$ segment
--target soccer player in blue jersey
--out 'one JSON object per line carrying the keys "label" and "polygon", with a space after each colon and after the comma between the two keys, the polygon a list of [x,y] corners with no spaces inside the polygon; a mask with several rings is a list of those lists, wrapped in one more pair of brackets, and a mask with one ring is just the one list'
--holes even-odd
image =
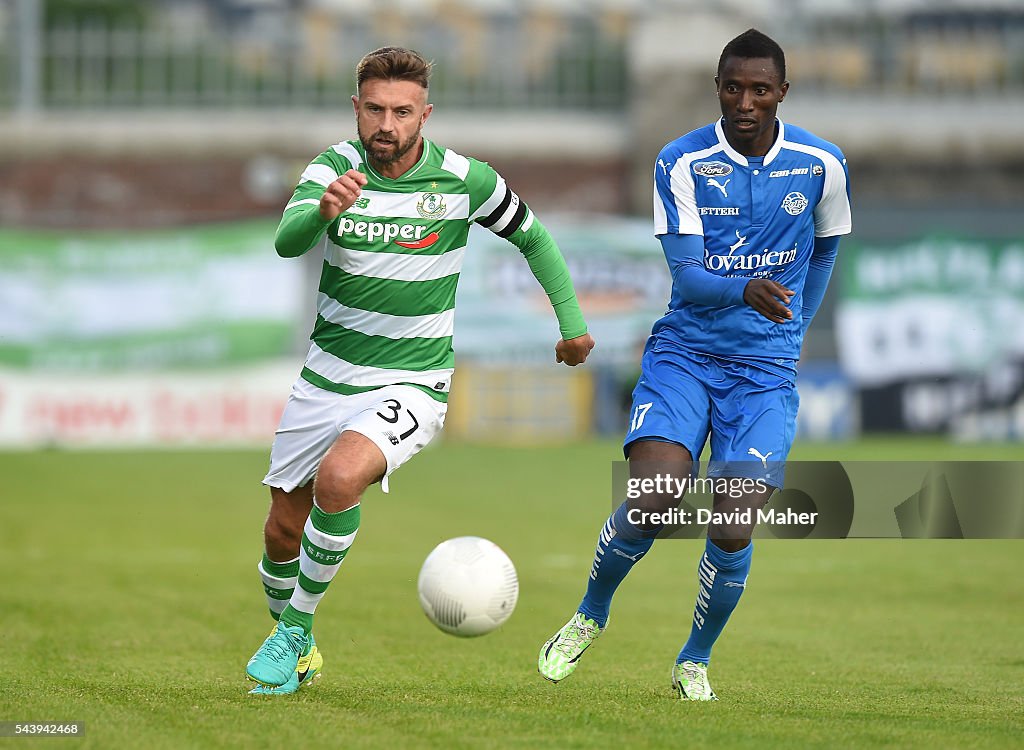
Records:
{"label": "soccer player in blue jersey", "polygon": [[[835,261],[840,236],[852,231],[846,160],[836,146],[777,118],[777,109],[789,90],[782,48],[763,33],[751,29],[727,43],[721,55],[715,80],[722,118],[667,144],[655,164],[654,221],[673,279],[669,310],[654,326],[643,356],[624,448],[632,479],[654,479],[658,473],[689,478],[709,436],[712,450],[707,476],[732,484],[714,495],[714,511],[762,507],[782,481],[782,468],[794,436],[797,406],[796,365],[805,333],[822,299]],[[606,628],[613,593],[634,564],[649,550],[662,526],[649,513],[675,509],[682,499],[668,487],[615,509],[601,531],[585,595],[576,613],[541,649],[537,665],[543,677],[556,682],[574,672],[583,653]],[[717,700],[706,676],[712,648],[744,591],[753,553],[752,525],[715,523],[713,518],[698,566],[698,593],[689,635],[672,668],[672,687],[683,700]],[[735,487],[745,488],[741,498],[733,496]]]}

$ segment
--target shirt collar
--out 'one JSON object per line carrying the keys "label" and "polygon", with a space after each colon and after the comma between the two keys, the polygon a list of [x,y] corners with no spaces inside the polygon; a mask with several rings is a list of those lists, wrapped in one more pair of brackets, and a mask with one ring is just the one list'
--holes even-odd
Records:
{"label": "shirt collar", "polygon": [[[715,129],[716,135],[722,148],[730,159],[744,167],[749,166],[747,158],[731,147],[726,138],[722,124],[723,118],[716,122]],[[778,130],[776,138],[770,149],[764,157],[763,162],[763,166],[768,166],[781,151],[784,135],[785,128],[784,124],[780,119],[776,118]]]}

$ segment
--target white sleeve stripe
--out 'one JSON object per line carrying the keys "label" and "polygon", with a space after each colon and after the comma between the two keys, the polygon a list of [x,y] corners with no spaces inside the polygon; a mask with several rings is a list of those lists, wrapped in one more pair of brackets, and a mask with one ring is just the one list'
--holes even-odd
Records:
{"label": "white sleeve stripe", "polygon": [[319,199],[310,198],[308,199],[303,199],[291,202],[286,205],[285,210],[286,211],[294,207],[302,205],[319,205],[320,202]]}
{"label": "white sleeve stripe", "polygon": [[852,232],[852,223],[846,223],[848,224],[820,229],[816,228],[815,231],[815,237],[819,238],[843,235],[848,234]]}
{"label": "white sleeve stripe", "polygon": [[441,168],[455,175],[461,180],[465,181],[469,171],[470,164],[468,159],[447,148],[444,155]]}
{"label": "white sleeve stripe", "polygon": [[352,169],[358,169],[362,162],[362,158],[359,153],[350,143],[343,141],[333,146],[332,149],[337,153],[347,159],[350,163]]}
{"label": "white sleeve stripe", "polygon": [[486,217],[498,207],[503,200],[507,187],[503,179],[499,174],[494,190],[489,198],[468,218],[471,223],[482,217]]}
{"label": "white sleeve stripe", "polygon": [[534,215],[532,211],[528,209],[527,217],[522,226],[520,231],[527,232],[530,228],[534,221]]}
{"label": "white sleeve stripe", "polygon": [[694,180],[690,167],[695,158],[703,158],[705,152],[697,152],[693,154],[688,154],[678,160],[670,172],[670,182],[673,198],[678,215],[678,225],[677,232],[681,234],[692,234],[704,236],[703,224],[698,213],[696,204]]}
{"label": "white sleeve stripe", "polygon": [[811,146],[786,141],[784,148],[807,154],[822,161],[825,171],[822,195],[814,211],[815,237],[823,237],[849,233],[852,229],[851,209],[847,189],[846,173],[843,165],[836,156],[826,150]]}
{"label": "white sleeve stripe", "polygon": [[306,182],[312,182],[326,187],[339,178],[337,172],[329,166],[322,164],[318,164],[314,163],[307,166],[303,172],[299,180],[299,184]]}
{"label": "white sleeve stripe", "polygon": [[654,235],[664,234],[668,232],[667,217],[667,213],[663,202],[659,193],[657,183],[655,183],[653,194]]}
{"label": "white sleeve stripe", "polygon": [[[655,172],[653,197],[654,209],[654,229],[656,235],[670,233],[704,235],[703,223],[700,218],[696,202],[695,180],[690,168],[695,161],[723,152],[722,144],[716,144],[707,148],[696,151],[682,153],[677,156],[667,174]],[[659,155],[659,161],[655,169],[667,169]]]}

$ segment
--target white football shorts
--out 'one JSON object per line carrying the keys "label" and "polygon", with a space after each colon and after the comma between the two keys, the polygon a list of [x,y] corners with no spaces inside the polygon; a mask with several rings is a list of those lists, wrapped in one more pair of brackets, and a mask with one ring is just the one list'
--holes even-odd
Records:
{"label": "white football shorts", "polygon": [[348,430],[358,432],[373,441],[386,456],[387,470],[381,484],[384,492],[388,492],[388,476],[431,441],[442,430],[448,404],[439,402],[413,386],[394,385],[354,395],[344,395],[322,389],[301,378],[294,383],[271,448],[270,469],[262,483],[289,492],[312,481],[322,458],[341,433]]}

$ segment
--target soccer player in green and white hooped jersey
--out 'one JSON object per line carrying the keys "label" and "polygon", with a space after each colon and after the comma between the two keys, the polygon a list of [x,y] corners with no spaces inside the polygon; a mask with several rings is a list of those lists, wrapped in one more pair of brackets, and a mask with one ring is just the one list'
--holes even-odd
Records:
{"label": "soccer player in green and white hooped jersey", "polygon": [[301,375],[294,385],[273,444],[269,472],[263,481],[271,490],[271,509],[265,525],[265,552],[258,566],[276,627],[248,663],[246,675],[258,684],[251,693],[290,694],[319,676],[323,661],[311,633],[315,609],[349,550],[359,527],[361,494],[378,480],[387,492],[387,476],[429,442],[442,428],[454,364],[452,336],[456,287],[471,223],[478,223],[517,245],[552,302],[562,337],[555,346],[556,361],[573,367],[585,361],[594,344],[579,308],[566,265],[550,234],[490,166],[424,140],[420,132],[433,107],[426,102],[431,65],[413,51],[387,46],[366,55],[357,66],[357,95],[353,97],[359,139],[336,144],[315,159],[305,170],[279,225],[275,243],[279,255],[296,258],[327,238],[312,344]]}

